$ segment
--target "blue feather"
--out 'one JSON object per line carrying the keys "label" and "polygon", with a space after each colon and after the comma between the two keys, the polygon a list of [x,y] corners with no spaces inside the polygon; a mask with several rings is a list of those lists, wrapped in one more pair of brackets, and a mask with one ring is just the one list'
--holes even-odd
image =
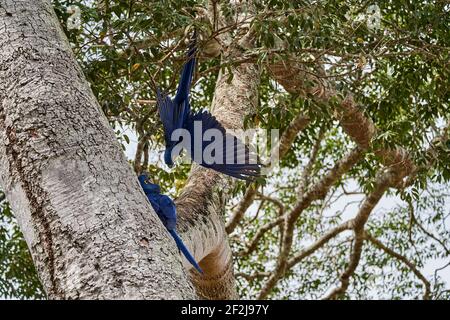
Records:
{"label": "blue feather", "polygon": [[174,229],[168,230],[170,234],[171,234],[177,245],[177,246],[186,258],[194,267],[197,271],[203,274],[202,270],[197,263],[194,258],[190,253],[186,246],[184,244],[182,240],[178,235]]}
{"label": "blue feather", "polygon": [[165,94],[163,94],[158,88],[156,93],[157,97],[157,101],[160,118],[163,124],[164,130],[166,147],[170,148],[179,142],[171,140],[172,133],[177,129],[183,128],[184,123],[190,112],[189,95],[193,75],[195,68],[196,59],[195,58],[196,48],[195,35],[194,38],[190,45],[188,55],[188,59],[184,66],[180,77],[180,81],[178,86],[176,95],[173,100]]}
{"label": "blue feather", "polygon": [[[215,162],[208,163],[203,160],[199,164],[203,166],[239,179],[251,181],[261,175],[261,165],[257,160],[256,155],[250,151],[249,147],[236,137],[227,133],[225,129],[217,119],[207,111],[203,111],[195,114],[191,113],[186,122],[185,127],[189,132],[191,136],[191,144],[189,149],[191,153],[195,153],[195,144],[198,139],[202,141],[201,151],[204,152],[206,148],[216,141],[207,141],[196,137],[196,132],[194,126],[196,122],[200,122],[202,127],[201,134],[203,138],[206,131],[212,129],[216,129],[221,135],[221,140],[217,146],[223,146],[213,155]],[[189,154],[194,161],[199,158],[194,154]],[[233,142],[231,148],[226,143]],[[227,161],[232,159],[232,161]]]}
{"label": "blue feather", "polygon": [[[233,135],[227,134],[224,128],[217,119],[208,112],[204,111],[193,113],[190,108],[189,99],[189,93],[195,66],[196,43],[194,34],[193,39],[189,47],[188,58],[183,68],[178,86],[176,95],[173,100],[166,95],[157,90],[157,102],[161,120],[163,124],[166,149],[164,156],[164,161],[170,168],[173,164],[172,151],[175,146],[181,143],[193,160],[202,166],[242,180],[252,181],[261,176],[261,170],[262,166],[254,153],[250,151],[249,147]],[[210,129],[218,129],[222,136],[222,147],[218,150],[214,149],[216,145],[212,145],[213,141],[204,141],[203,139],[205,132]],[[191,141],[190,145],[183,145],[187,143],[180,138],[177,142],[171,140],[172,133],[177,129],[182,128],[188,130],[190,134]],[[219,161],[204,161],[203,154],[206,148],[214,150],[212,158]],[[197,121],[201,122],[202,126],[201,137],[195,137],[194,124]],[[233,141],[232,148],[227,148],[227,141]],[[200,150],[201,154],[197,154],[195,146]],[[201,141],[201,145],[196,145],[196,141]]]}
{"label": "blue feather", "polygon": [[176,224],[177,220],[176,213],[176,208],[175,204],[171,198],[165,195],[161,194],[160,186],[149,182],[147,175],[143,174],[138,177],[138,179],[142,188],[153,208],[164,225],[174,239],[179,249],[190,263],[192,264],[195,269],[202,273],[200,268],[197,263],[184,244],[181,239],[176,232]]}

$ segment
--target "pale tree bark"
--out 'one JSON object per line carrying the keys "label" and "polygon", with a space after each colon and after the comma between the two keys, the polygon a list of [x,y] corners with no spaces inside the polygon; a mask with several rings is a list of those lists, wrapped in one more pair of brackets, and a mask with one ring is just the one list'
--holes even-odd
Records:
{"label": "pale tree bark", "polygon": [[[0,132],[3,143],[0,147],[0,180],[23,231],[42,282],[50,298],[109,298],[180,299],[191,298],[222,299],[237,298],[231,253],[228,243],[223,218],[224,208],[234,181],[210,170],[195,166],[180,197],[176,200],[179,217],[178,231],[204,271],[202,277],[192,271],[188,276],[185,270],[192,267],[181,256],[143,194],[137,180],[71,52],[70,46],[62,31],[49,1],[0,0]],[[257,103],[257,89],[259,82],[259,68],[251,62],[232,68],[233,78],[231,82],[228,73],[219,75],[211,111],[227,129],[242,129],[244,116],[255,111]],[[252,46],[252,34],[250,30],[240,41],[224,50],[224,55],[239,57],[244,49]]]}
{"label": "pale tree bark", "polygon": [[195,291],[187,276],[175,245],[151,208],[113,133],[99,107],[71,52],[71,48],[60,27],[50,1],[0,0],[0,136],[0,180],[25,237],[41,280],[50,298],[115,298],[173,299],[196,298]]}

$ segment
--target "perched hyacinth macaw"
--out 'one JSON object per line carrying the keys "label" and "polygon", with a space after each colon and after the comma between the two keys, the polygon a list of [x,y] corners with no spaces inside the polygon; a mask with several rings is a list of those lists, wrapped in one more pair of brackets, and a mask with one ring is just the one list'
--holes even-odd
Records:
{"label": "perched hyacinth macaw", "polygon": [[161,194],[160,186],[149,182],[147,175],[144,174],[137,177],[147,197],[153,208],[164,225],[175,241],[179,250],[181,251],[186,258],[198,272],[203,273],[201,269],[179,236],[176,231],[176,223],[177,219],[176,212],[176,207],[171,198],[165,195]]}
{"label": "perched hyacinth macaw", "polygon": [[[160,117],[164,130],[165,146],[164,161],[171,168],[174,164],[174,160],[178,155],[173,152],[175,147],[179,146],[186,150],[191,159],[204,167],[209,168],[236,178],[250,181],[254,180],[261,175],[261,164],[257,161],[256,157],[242,141],[227,132],[221,124],[213,115],[206,111],[194,113],[190,110],[189,95],[195,65],[196,43],[194,38],[189,47],[187,60],[183,68],[175,97],[171,98],[157,90],[157,101]],[[184,129],[188,132],[190,139],[179,138],[172,141],[172,135],[176,129]],[[206,160],[203,156],[205,149],[212,155]],[[215,135],[207,140],[204,138],[207,131]]]}

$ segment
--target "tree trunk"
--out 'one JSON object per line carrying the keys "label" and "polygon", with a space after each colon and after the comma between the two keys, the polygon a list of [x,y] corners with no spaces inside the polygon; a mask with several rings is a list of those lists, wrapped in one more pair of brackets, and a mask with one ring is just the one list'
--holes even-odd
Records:
{"label": "tree trunk", "polygon": [[0,0],[0,131],[2,143],[0,147],[0,179],[29,247],[42,282],[50,298],[114,298],[174,299],[195,298],[195,292],[184,270],[179,253],[142,192],[137,180],[71,52],[71,48],[60,27],[49,0]]}

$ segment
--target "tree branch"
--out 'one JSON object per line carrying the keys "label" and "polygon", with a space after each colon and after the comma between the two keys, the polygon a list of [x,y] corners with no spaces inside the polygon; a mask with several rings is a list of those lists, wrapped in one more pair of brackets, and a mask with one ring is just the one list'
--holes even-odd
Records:
{"label": "tree branch", "polygon": [[[279,151],[279,155],[280,159],[286,155],[299,132],[305,129],[309,123],[310,119],[307,115],[299,114],[292,120],[288,127],[283,133],[281,137],[278,145]],[[251,184],[246,190],[245,194],[243,198],[239,203],[234,211],[226,226],[226,230],[228,234],[232,233],[244,216],[246,211],[251,205],[254,201],[257,189],[257,186]]]}
{"label": "tree branch", "polygon": [[428,301],[430,298],[430,283],[422,273],[417,269],[415,265],[404,256],[387,247],[381,242],[377,239],[372,236],[367,232],[364,232],[364,238],[369,241],[387,254],[395,258],[406,265],[422,282],[424,286],[424,290],[423,299]]}
{"label": "tree branch", "polygon": [[[286,271],[292,268],[297,264],[307,257],[311,255],[326,244],[332,239],[344,231],[351,230],[353,224],[353,220],[349,220],[329,230],[322,236],[309,246],[303,249],[288,260],[287,265]],[[252,280],[258,278],[270,277],[272,273],[266,272],[250,275],[241,275],[248,280]]]}
{"label": "tree branch", "polygon": [[232,214],[226,225],[226,231],[229,235],[234,231],[244,216],[247,210],[252,204],[255,198],[257,190],[257,186],[253,183],[248,186],[242,199],[238,204]]}
{"label": "tree branch", "polygon": [[271,222],[266,224],[260,228],[258,230],[253,238],[249,244],[247,244],[246,248],[242,251],[237,254],[240,256],[245,256],[251,253],[256,249],[260,239],[263,237],[266,232],[270,230],[274,227],[281,224],[285,220],[284,214],[285,210],[284,206],[280,200],[276,199],[264,195],[259,193],[258,198],[269,201],[275,204],[279,208],[278,215],[279,217],[275,220]]}
{"label": "tree branch", "polygon": [[[340,123],[343,129],[360,148],[364,150],[368,149],[377,130],[371,119],[366,116],[356,104],[351,94],[343,95],[335,89],[333,83],[325,77],[320,77],[314,74],[307,73],[299,62],[292,58],[281,62],[273,62],[268,64],[268,68],[275,80],[279,82],[287,91],[293,94],[298,94],[306,98],[310,98],[320,104],[325,104],[334,107],[334,116]],[[412,172],[415,166],[406,151],[399,147],[395,149],[383,148],[374,152],[380,157],[383,164],[388,167],[395,165],[405,172]],[[318,65],[319,73],[326,74],[322,66]]]}
{"label": "tree branch", "polygon": [[334,167],[317,183],[307,192],[303,194],[301,198],[297,203],[292,211],[285,215],[285,219],[284,236],[276,268],[263,287],[258,297],[260,299],[266,298],[269,293],[286,271],[288,255],[289,255],[292,245],[293,239],[293,232],[295,228],[295,223],[302,212],[314,201],[324,198],[333,184],[335,183],[362,158],[363,151],[358,147],[357,147],[342,159],[336,163]]}
{"label": "tree branch", "polygon": [[353,221],[354,241],[348,265],[340,277],[341,282],[340,286],[332,290],[325,299],[337,299],[345,293],[349,285],[350,278],[354,273],[360,261],[362,249],[364,241],[364,226],[373,210],[389,187],[392,186],[394,181],[398,178],[398,174],[391,170],[388,170],[377,177],[373,191],[367,196]]}
{"label": "tree branch", "polygon": [[315,242],[306,248],[303,249],[298,253],[288,260],[287,265],[287,270],[291,269],[305,258],[309,256],[322,247],[332,239],[344,231],[352,229],[353,224],[353,220],[349,220],[337,226],[326,232]]}

